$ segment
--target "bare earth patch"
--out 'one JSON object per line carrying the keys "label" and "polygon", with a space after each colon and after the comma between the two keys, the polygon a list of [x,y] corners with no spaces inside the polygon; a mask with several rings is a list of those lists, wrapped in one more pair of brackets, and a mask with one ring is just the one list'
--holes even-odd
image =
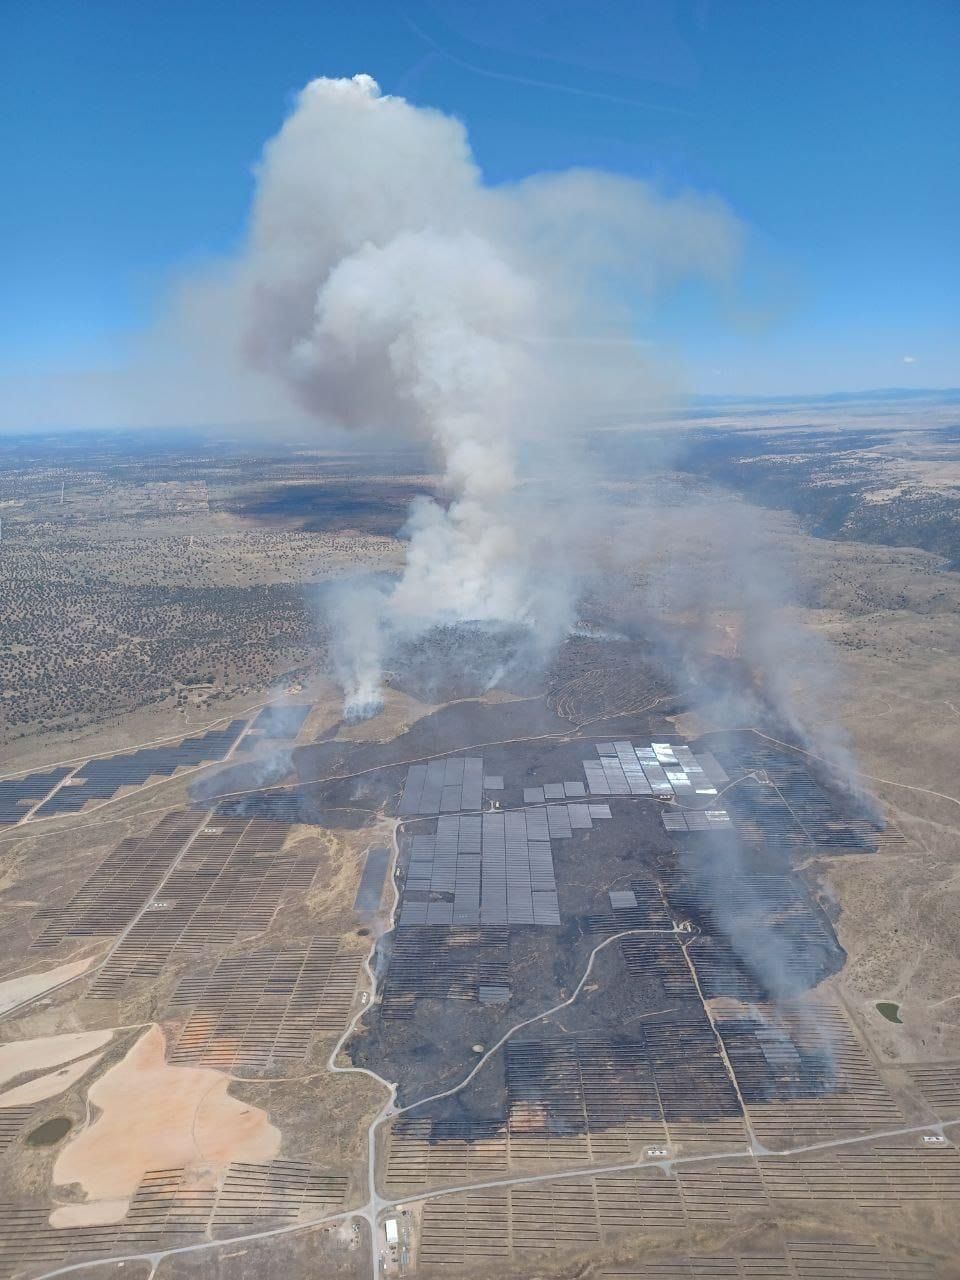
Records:
{"label": "bare earth patch", "polygon": [[[62,1150],[53,1170],[55,1185],[78,1183],[86,1194],[92,1223],[96,1212],[89,1202],[102,1203],[104,1213],[114,1214],[117,1200],[130,1199],[147,1170],[181,1168],[190,1169],[195,1185],[210,1184],[230,1161],[266,1162],[277,1156],[281,1135],[261,1109],[229,1096],[230,1080],[216,1069],[170,1066],[166,1062],[163,1030],[153,1026],[133,1046],[123,1059],[94,1084],[87,1097],[100,1113],[97,1119]],[[95,1217],[97,1222],[116,1219]]]}
{"label": "bare earth patch", "polygon": [[0,1015],[24,1001],[42,994],[63,982],[72,979],[85,971],[93,963],[94,955],[84,959],[66,964],[38,973],[11,978],[0,982]]}
{"label": "bare earth patch", "polygon": [[114,1033],[112,1029],[97,1031],[70,1033],[14,1042],[0,1047],[0,1085],[24,1073],[50,1069],[90,1054],[101,1048],[111,1040]]}
{"label": "bare earth patch", "polygon": [[80,1204],[62,1205],[53,1210],[49,1217],[49,1224],[55,1228],[76,1228],[89,1226],[106,1225],[120,1221],[125,1217],[129,1204],[128,1199],[118,1199],[113,1201],[104,1200]]}
{"label": "bare earth patch", "polygon": [[94,1054],[63,1067],[53,1072],[42,1075],[0,1094],[0,1108],[29,1105],[57,1096],[62,1093],[91,1069],[102,1058],[103,1054]]}

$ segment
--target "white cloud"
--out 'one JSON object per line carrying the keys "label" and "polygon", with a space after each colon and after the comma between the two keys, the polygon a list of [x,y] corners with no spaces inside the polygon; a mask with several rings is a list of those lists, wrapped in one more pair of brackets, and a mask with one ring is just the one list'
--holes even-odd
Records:
{"label": "white cloud", "polygon": [[912,355],[903,355],[903,363],[908,364],[912,364],[916,363],[916,357]]}

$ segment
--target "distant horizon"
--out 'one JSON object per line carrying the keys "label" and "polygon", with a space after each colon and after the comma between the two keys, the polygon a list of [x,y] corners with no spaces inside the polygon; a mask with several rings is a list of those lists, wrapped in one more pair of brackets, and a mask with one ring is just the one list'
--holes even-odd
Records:
{"label": "distant horizon", "polygon": [[[411,441],[403,442],[379,434],[376,430],[352,431],[308,421],[265,421],[259,423],[161,424],[135,426],[119,423],[104,425],[40,425],[18,428],[0,428],[0,441],[41,436],[117,435],[227,437],[232,436],[257,441],[267,432],[291,432],[272,443],[286,444],[298,442],[299,432],[306,438],[313,433],[320,443],[339,440],[345,444],[380,443],[397,452],[420,448],[420,442]],[[915,388],[892,387],[789,395],[756,395],[738,394],[686,396],[666,413],[682,416],[685,405],[706,407],[723,406],[733,409],[740,405],[788,406],[793,405],[839,407],[846,403],[897,401],[941,400],[945,403],[960,402],[960,386]]]}
{"label": "distant horizon", "polygon": [[713,394],[699,393],[692,398],[705,403],[733,402],[754,403],[763,402],[770,403],[779,402],[790,403],[839,401],[862,398],[919,399],[932,396],[960,396],[960,386],[918,387],[914,388],[892,385],[883,387],[867,387],[859,389],[834,389],[830,391],[762,394],[736,393]]}

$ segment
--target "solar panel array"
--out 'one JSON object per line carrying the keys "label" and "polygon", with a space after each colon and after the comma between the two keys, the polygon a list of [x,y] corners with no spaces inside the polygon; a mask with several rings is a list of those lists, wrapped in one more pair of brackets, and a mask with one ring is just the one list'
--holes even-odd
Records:
{"label": "solar panel array", "polygon": [[687,862],[662,868],[660,875],[662,889],[675,919],[692,921],[702,933],[688,945],[706,998],[728,997],[754,1002],[769,998],[771,982],[776,985],[778,995],[809,988],[840,966],[842,954],[827,916],[811,897],[801,880],[781,864],[774,864],[773,875],[752,870],[740,860],[723,866],[722,875],[712,869],[710,862]]}
{"label": "solar panel array", "polygon": [[222,729],[210,730],[205,734],[183,739],[180,743],[140,749],[134,752],[92,759],[78,769],[68,783],[60,787],[38,808],[36,817],[79,812],[91,800],[112,798],[121,787],[141,785],[153,776],[171,777],[178,769],[221,760],[227,755],[244,728],[245,721],[237,719]]}
{"label": "solar panel array", "polygon": [[540,809],[440,817],[435,835],[415,834],[403,889],[399,925],[437,924],[462,925],[560,924],[560,918],[550,839],[568,837],[573,833],[564,807],[557,806],[563,816]]}
{"label": "solar panel array", "polygon": [[715,1022],[756,1134],[770,1150],[812,1143],[831,1137],[845,1137],[904,1125],[904,1116],[840,1010],[825,1000],[807,1000],[768,1005],[746,1006],[718,1000],[714,1005]]}
{"label": "solar panel array", "polygon": [[319,865],[320,853],[282,853],[289,827],[253,819],[222,819],[200,831],[163,886],[162,898],[152,903],[115,948],[94,979],[88,994],[95,998],[118,998],[133,981],[157,977],[171,956],[184,950],[200,950],[212,944],[231,944],[244,934],[262,932],[270,925],[285,892],[307,892]]}
{"label": "solar panel array", "polygon": [[266,738],[274,738],[291,739],[296,737],[310,713],[311,708],[310,704],[288,704],[284,703],[264,707],[257,716],[251,727],[251,731],[257,735]]}
{"label": "solar panel array", "polygon": [[459,757],[452,756],[445,759],[431,761],[427,764],[415,764],[409,768],[398,810],[399,816],[434,815],[464,811],[479,811],[482,807],[484,779],[482,756]]}
{"label": "solar panel array", "polygon": [[4,1230],[0,1234],[0,1276],[6,1277],[40,1265],[53,1266],[89,1256],[104,1257],[116,1252],[127,1253],[172,1248],[210,1236],[228,1238],[249,1227],[264,1229],[295,1223],[301,1215],[317,1216],[339,1209],[345,1200],[348,1179],[299,1160],[277,1160],[262,1164],[230,1164],[221,1187],[191,1185],[186,1169],[176,1168],[145,1172],[125,1216],[118,1222],[91,1227],[54,1228],[49,1223],[50,1207],[19,1203],[0,1204]]}
{"label": "solar panel array", "polygon": [[0,1108],[0,1152],[6,1150],[26,1127],[35,1111],[35,1107],[29,1105]]}
{"label": "solar panel array", "polygon": [[86,1255],[102,1256],[115,1251],[148,1250],[164,1246],[174,1246],[201,1237],[206,1229],[216,1197],[215,1189],[193,1189],[185,1186],[182,1168],[146,1172],[124,1217],[120,1222],[96,1226],[58,1229],[50,1226],[50,1205],[10,1204],[0,1205],[4,1229],[0,1234],[0,1276],[10,1276],[28,1267],[51,1266]]}
{"label": "solar panel array", "polygon": [[609,1037],[580,1035],[568,1037],[509,1042],[505,1049],[509,1120],[509,1129],[527,1133],[538,1131],[544,1134],[602,1129],[629,1121],[640,1122],[646,1142],[663,1142],[666,1136],[654,1072],[642,1037],[618,1040]]}
{"label": "solar panel array", "polygon": [[357,914],[367,914],[378,911],[383,894],[383,889],[391,859],[391,852],[388,848],[378,847],[368,850],[354,902],[353,909]]}
{"label": "solar panel array", "polygon": [[[664,1243],[677,1233],[770,1221],[778,1202],[793,1200],[815,1206],[840,1199],[855,1204],[859,1211],[899,1209],[912,1202],[940,1203],[945,1209],[957,1200],[955,1152],[897,1154],[876,1148],[813,1160],[739,1160],[680,1166],[671,1174],[658,1169],[635,1169],[593,1176],[500,1187],[477,1188],[426,1201],[421,1222],[420,1262],[425,1271],[496,1266],[493,1260],[523,1260],[531,1254],[552,1253],[567,1262],[572,1251],[614,1244],[623,1232],[664,1233]],[[665,1258],[654,1263],[645,1248],[643,1260],[603,1271],[604,1280],[635,1277],[697,1277],[708,1280],[726,1276],[773,1280],[823,1280],[854,1276],[869,1280],[906,1280],[939,1274],[933,1267],[887,1256],[876,1245],[815,1240],[788,1244],[740,1257]],[[900,1194],[890,1183],[893,1170],[907,1181]]]}
{"label": "solar panel array", "polygon": [[940,1119],[946,1119],[960,1117],[960,1062],[919,1064],[908,1067],[908,1074],[928,1105]]}
{"label": "solar panel array", "polygon": [[638,928],[667,930],[673,927],[673,918],[657,882],[651,878],[631,880],[629,889],[612,890],[608,894],[609,910],[604,910],[585,917],[585,926],[589,932],[600,934],[611,934]]}
{"label": "solar panel array", "polygon": [[887,1211],[918,1202],[960,1203],[960,1150],[952,1145],[921,1147],[915,1141],[907,1145],[874,1145],[850,1148],[843,1147],[796,1158],[763,1158],[759,1162],[763,1182],[771,1201],[810,1201],[823,1200],[852,1202],[861,1211]]}
{"label": "solar panel array", "polygon": [[453,926],[560,925],[559,907],[550,840],[570,838],[575,830],[591,829],[594,819],[610,818],[609,806],[587,803],[584,783],[574,780],[523,789],[525,809],[481,812],[484,790],[501,791],[505,787],[503,775],[484,775],[482,756],[447,758],[409,767],[398,809],[400,816],[439,816],[435,832],[418,831],[413,838],[398,917],[398,926],[441,925]]}
{"label": "solar panel array", "polygon": [[749,730],[736,734],[725,734],[714,741],[714,749],[728,770],[737,775],[754,771],[767,779],[766,783],[749,781],[731,791],[730,804],[739,827],[754,823],[758,841],[805,848],[811,844],[836,851],[871,851],[877,848],[879,834],[876,822],[838,811],[838,798],[831,794],[812,777],[808,763],[797,753],[764,742]]}
{"label": "solar panel array", "polygon": [[661,816],[665,830],[681,832],[731,831],[732,827],[731,819],[726,809],[714,809],[684,812],[672,809],[664,811]]}
{"label": "solar panel array", "polygon": [[123,840],[106,858],[65,906],[40,909],[33,918],[48,922],[33,945],[45,947],[57,946],[66,936],[107,936],[118,933],[128,926],[152,896],[185,844],[196,831],[202,819],[195,813],[180,811],[166,816],[145,835]]}
{"label": "solar panel array", "polygon": [[413,1016],[416,999],[426,998],[472,1000],[488,1004],[505,1002],[511,995],[510,936],[506,928],[459,929],[440,926],[413,926],[396,932],[382,991],[381,1016],[386,1019],[408,1019]]}
{"label": "solar panel array", "polygon": [[343,951],[338,938],[317,937],[307,945],[265,950],[220,960],[210,973],[187,975],[178,986],[171,1001],[171,1014],[185,1019],[168,1056],[172,1063],[195,1063],[226,1070],[242,1067],[275,1073],[305,1057],[313,1036],[341,1034],[346,1026],[363,957],[357,951]]}
{"label": "solar panel array", "polygon": [[71,769],[62,767],[45,771],[32,773],[22,778],[0,781],[0,825],[10,825],[18,823],[33,806],[45,796],[70,773]]}
{"label": "solar panel array", "polygon": [[[599,1273],[603,1280],[841,1280],[931,1280],[943,1271],[912,1257],[894,1258],[874,1243],[835,1242],[823,1239],[775,1244],[747,1255],[708,1255],[652,1258],[648,1236],[663,1232],[664,1245],[680,1232],[700,1232],[769,1222],[774,1203],[793,1196],[791,1164],[747,1159],[703,1165],[683,1165],[673,1175],[654,1168],[508,1186],[479,1187],[426,1201],[423,1209],[419,1261],[426,1274],[451,1274],[451,1268],[494,1274],[538,1255],[552,1255],[551,1261],[566,1263],[580,1250],[594,1254],[598,1247],[615,1245],[624,1232],[642,1232],[647,1239],[640,1261],[609,1265]],[[848,1163],[855,1169],[853,1187],[842,1182],[841,1161],[836,1160],[839,1196],[863,1208],[900,1207],[914,1199],[950,1205],[957,1195],[946,1171],[915,1179],[913,1193],[898,1201],[883,1194],[874,1201],[865,1186],[882,1187],[876,1151]],[[810,1196],[798,1191],[797,1198],[825,1202],[833,1199],[828,1179]],[[858,1171],[869,1163],[872,1173]]]}
{"label": "solar panel array", "polygon": [[525,805],[535,805],[567,798],[579,799],[587,796],[584,783],[576,780],[559,783],[547,783],[541,786],[527,787],[523,789],[523,800]]}
{"label": "solar panel array", "polygon": [[696,999],[696,991],[685,951],[677,938],[631,936],[622,939],[619,944],[628,972],[646,983],[657,982],[665,996],[691,1000]]}
{"label": "solar panel array", "polygon": [[[420,1261],[429,1275],[454,1266],[469,1269],[485,1264],[490,1274],[494,1259],[521,1261],[537,1254],[554,1254],[550,1262],[567,1262],[572,1252],[613,1244],[622,1232],[682,1232],[769,1214],[769,1202],[753,1162],[744,1161],[703,1169],[685,1167],[674,1176],[653,1168],[597,1176],[473,1190],[427,1201],[423,1210]],[[748,1272],[759,1280],[765,1272]]]}
{"label": "solar panel array", "polygon": [[818,1240],[811,1242],[788,1242],[783,1253],[771,1249],[742,1255],[723,1254],[666,1256],[631,1264],[615,1266],[599,1273],[598,1280],[934,1280],[937,1273],[933,1264],[912,1256],[895,1258],[873,1244]]}
{"label": "solar panel array", "polygon": [[346,1177],[329,1173],[306,1161],[278,1159],[267,1163],[234,1163],[230,1165],[217,1198],[211,1222],[212,1235],[228,1235],[254,1224],[260,1227],[296,1222],[299,1215],[309,1213],[313,1218],[335,1209],[343,1204],[348,1184]]}
{"label": "solar panel array", "polygon": [[635,746],[629,741],[596,743],[597,760],[584,760],[583,767],[590,795],[657,796],[667,798],[689,799],[714,796],[718,793],[718,786],[729,780],[720,764],[710,755],[696,756],[688,746],[654,743],[647,746]]}
{"label": "solar panel array", "polygon": [[727,798],[730,810],[735,819],[738,842],[742,845],[764,853],[774,853],[782,857],[810,852],[811,840],[785,802],[779,791],[768,782],[751,776],[745,776],[737,780],[737,785],[729,791]]}
{"label": "solar panel array", "polygon": [[431,1104],[393,1122],[388,1155],[387,1183],[406,1195],[428,1186],[463,1181],[475,1174],[492,1176],[552,1164],[589,1164],[642,1158],[649,1146],[743,1150],[748,1142],[738,1098],[726,1070],[719,1043],[700,1003],[676,1001],[666,1022],[631,1023],[629,1036],[584,1033],[508,1041],[503,1051],[504,1093],[467,1094],[455,1114],[449,1114],[442,1103]]}

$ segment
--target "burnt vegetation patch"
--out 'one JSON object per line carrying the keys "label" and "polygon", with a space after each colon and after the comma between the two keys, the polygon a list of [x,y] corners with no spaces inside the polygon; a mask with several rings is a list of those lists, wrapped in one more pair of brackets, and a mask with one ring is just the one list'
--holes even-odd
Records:
{"label": "burnt vegetation patch", "polygon": [[[556,1014],[521,1031],[467,1086],[435,1104],[416,1106],[393,1127],[400,1169],[418,1150],[504,1143],[503,1159],[530,1142],[588,1141],[598,1154],[616,1144],[663,1143],[692,1124],[718,1141],[733,1140],[743,1123],[742,1108],[725,1062],[724,1044],[751,1075],[750,1103],[769,1106],[841,1097],[850,1086],[836,1071],[831,1046],[839,1031],[816,1035],[804,1015],[779,1016],[840,968],[845,959],[828,914],[796,865],[816,849],[826,854],[875,849],[877,831],[855,799],[832,786],[802,758],[746,733],[709,736],[691,747],[721,756],[732,782],[724,798],[690,798],[702,808],[728,803],[737,820],[729,831],[665,831],[662,815],[679,807],[648,796],[602,796],[611,816],[580,830],[548,823],[561,920],[557,927],[515,925],[497,929],[401,922],[382,942],[378,960],[385,999],[370,1009],[348,1049],[354,1061],[398,1082],[401,1106],[456,1084],[511,1026],[567,1001],[583,977],[592,949],[605,938],[612,941],[596,956],[588,989]],[[638,716],[620,715],[578,731],[542,701],[500,704],[464,703],[423,718],[404,737],[403,759],[415,760],[428,742],[433,760],[481,748],[484,779],[493,774],[502,788],[485,792],[485,805],[526,816],[571,803],[567,780],[581,779],[598,740],[612,736],[649,741],[676,736],[655,707]],[[443,814],[407,817],[400,835],[399,888],[403,899],[423,846],[449,820]],[[363,745],[350,752],[350,764],[384,757],[386,748]],[[807,1123],[818,1132],[836,1119],[828,1107]],[[791,1115],[777,1115],[778,1132],[790,1133]],[[432,884],[428,901],[442,902],[444,885]]]}
{"label": "burnt vegetation patch", "polygon": [[284,525],[311,532],[356,531],[371,535],[394,536],[405,522],[411,502],[417,497],[436,497],[430,486],[409,481],[345,476],[325,479],[321,482],[287,482],[270,484],[236,493],[212,506],[213,511],[222,511],[264,524]]}

